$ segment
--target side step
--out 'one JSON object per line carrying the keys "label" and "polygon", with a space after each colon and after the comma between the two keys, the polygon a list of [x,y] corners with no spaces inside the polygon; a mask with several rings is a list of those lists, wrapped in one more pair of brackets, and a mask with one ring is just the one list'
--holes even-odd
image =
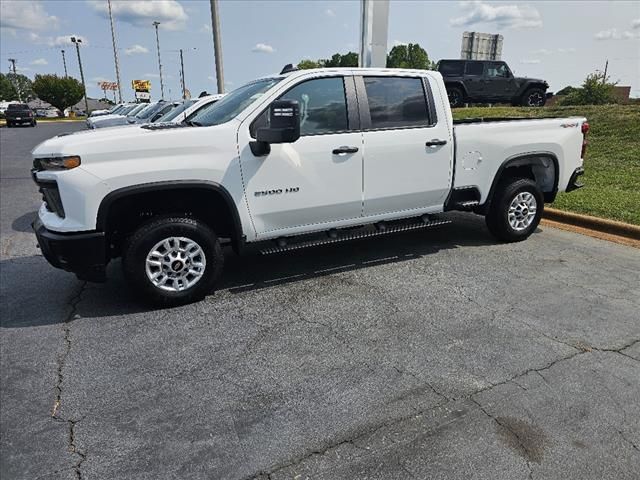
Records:
{"label": "side step", "polygon": [[326,238],[306,241],[267,248],[260,251],[261,255],[267,255],[318,246],[333,244],[347,241],[367,238],[414,230],[415,230],[450,224],[451,220],[431,220],[431,221],[393,226],[386,226],[386,228],[377,230],[353,233],[347,233],[346,235],[333,238]]}
{"label": "side step", "polygon": [[458,210],[470,210],[479,205],[479,201],[477,200],[467,200],[469,201],[465,201],[459,202],[454,204],[454,208]]}

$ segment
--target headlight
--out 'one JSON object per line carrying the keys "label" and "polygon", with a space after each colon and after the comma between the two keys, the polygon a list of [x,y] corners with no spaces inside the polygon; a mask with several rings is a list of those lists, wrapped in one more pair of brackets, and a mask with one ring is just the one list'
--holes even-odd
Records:
{"label": "headlight", "polygon": [[33,166],[36,171],[49,170],[69,170],[78,167],[81,163],[81,158],[78,156],[66,156],[62,157],[35,158],[33,162]]}

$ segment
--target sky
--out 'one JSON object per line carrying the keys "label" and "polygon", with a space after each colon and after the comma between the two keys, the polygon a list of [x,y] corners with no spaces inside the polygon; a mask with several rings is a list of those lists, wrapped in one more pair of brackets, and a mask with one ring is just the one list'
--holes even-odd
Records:
{"label": "sky", "polygon": [[[579,86],[589,72],[603,69],[608,58],[610,79],[632,87],[632,96],[640,98],[640,1],[488,1],[480,0],[456,2],[390,0],[388,48],[400,43],[419,43],[427,52],[430,59],[459,58],[462,33],[468,31],[503,34],[503,58],[517,75],[546,79],[552,92],[569,85]],[[229,91],[255,78],[279,72],[285,64],[310,59],[326,58],[337,52],[358,51],[360,2],[348,0],[329,1],[317,0],[219,0],[225,88]],[[176,99],[181,97],[179,49],[183,49],[186,85],[194,97],[204,90],[214,94],[216,86],[209,0],[112,0],[124,100],[133,100],[132,79],[147,79],[152,82],[151,99],[159,97],[160,90],[154,21],[160,21],[159,36],[166,98]],[[81,55],[89,97],[103,96],[96,82],[116,80],[111,36],[106,0],[0,0],[0,72],[9,72],[8,58],[16,58],[18,71],[32,78],[37,73],[64,74],[61,50],[65,50],[68,74],[80,79],[75,47],[70,41],[71,36],[82,38]]]}

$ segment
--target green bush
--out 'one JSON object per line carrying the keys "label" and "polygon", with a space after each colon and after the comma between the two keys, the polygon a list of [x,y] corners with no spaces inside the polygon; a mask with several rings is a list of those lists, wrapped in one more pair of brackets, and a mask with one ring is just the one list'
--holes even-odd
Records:
{"label": "green bush", "polygon": [[616,84],[609,81],[609,76],[605,77],[602,73],[598,71],[588,75],[581,88],[571,91],[560,101],[560,105],[570,106],[571,105],[598,105],[613,104],[620,103],[614,92],[614,88]]}

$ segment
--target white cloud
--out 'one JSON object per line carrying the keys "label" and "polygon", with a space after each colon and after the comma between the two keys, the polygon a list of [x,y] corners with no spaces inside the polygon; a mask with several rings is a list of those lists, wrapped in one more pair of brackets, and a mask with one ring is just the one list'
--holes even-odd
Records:
{"label": "white cloud", "polygon": [[71,41],[71,36],[81,40],[81,45],[88,45],[89,43],[88,39],[82,35],[72,34],[64,35],[55,37],[47,36],[41,36],[34,32],[29,32],[29,39],[32,43],[46,45],[53,47],[70,46],[75,45]]}
{"label": "white cloud", "polygon": [[600,31],[595,34],[595,40],[626,40],[640,38],[640,32],[620,31],[616,28],[612,28]]}
{"label": "white cloud", "polygon": [[631,25],[633,29],[640,29],[640,18],[633,20]]}
{"label": "white cloud", "polygon": [[49,15],[45,10],[41,1],[19,0],[2,0],[0,3],[0,28],[13,31],[18,30],[43,30],[49,28],[56,28],[60,20],[55,16]]}
{"label": "white cloud", "polygon": [[276,50],[270,45],[262,43],[258,43],[252,48],[252,52],[259,53],[266,53],[270,54],[275,52]]}
{"label": "white cloud", "polygon": [[[112,12],[114,17],[119,20],[136,26],[151,27],[154,21],[160,22],[160,28],[170,30],[177,30],[185,28],[188,17],[184,9],[180,3],[175,0],[112,0]],[[108,16],[108,4],[103,0],[89,0],[89,4],[98,12],[103,16]]]}
{"label": "white cloud", "polygon": [[201,29],[201,33],[202,32],[210,33],[212,30],[211,25],[207,23],[203,24],[203,25]]}
{"label": "white cloud", "polygon": [[112,80],[102,76],[91,77],[90,81],[97,83],[104,82],[111,82]]}
{"label": "white cloud", "polygon": [[568,53],[573,53],[577,50],[576,49],[572,47],[567,47],[569,48],[558,48],[555,50],[551,50],[543,48],[541,49],[533,50],[531,53],[535,56],[547,56],[552,55],[555,53],[559,53],[563,54]]}
{"label": "white cloud", "polygon": [[148,48],[138,44],[135,44],[130,47],[124,50],[126,55],[145,54],[149,52]]}
{"label": "white cloud", "polygon": [[405,42],[397,39],[393,41],[393,46],[404,46],[408,45],[408,42]]}
{"label": "white cloud", "polygon": [[31,65],[36,65],[40,66],[44,65],[48,65],[48,61],[47,60],[43,58],[39,58],[30,62]]}
{"label": "white cloud", "polygon": [[331,9],[327,9],[325,12],[326,15],[330,17],[334,17],[336,16],[335,12]]}
{"label": "white cloud", "polygon": [[520,62],[522,64],[540,64],[542,60],[538,59],[521,59]]}
{"label": "white cloud", "polygon": [[525,28],[537,28],[542,26],[542,20],[540,14],[536,8],[528,5],[506,5],[502,4],[494,6],[483,2],[479,0],[464,1],[459,4],[465,13],[462,16],[451,19],[450,25],[460,27],[469,27],[478,24],[484,23],[493,24],[500,28],[512,28],[516,29]]}
{"label": "white cloud", "polygon": [[[143,76],[145,78],[155,78],[159,79],[160,78],[159,74],[155,73],[144,73]],[[163,74],[163,80],[167,79],[171,79],[174,78],[173,75]]]}

